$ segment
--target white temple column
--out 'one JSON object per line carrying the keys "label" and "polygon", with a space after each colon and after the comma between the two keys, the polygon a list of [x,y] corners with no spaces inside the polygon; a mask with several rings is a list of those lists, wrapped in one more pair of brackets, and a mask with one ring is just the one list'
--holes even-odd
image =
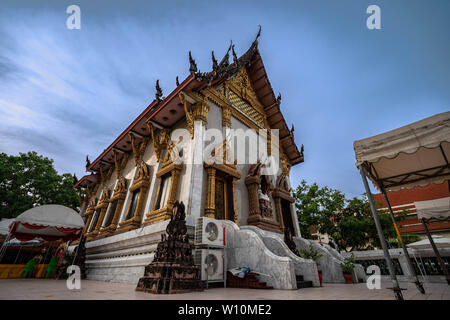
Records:
{"label": "white temple column", "polygon": [[204,187],[203,182],[204,178],[203,157],[204,142],[205,126],[202,120],[196,120],[194,123],[194,131],[193,146],[191,149],[192,154],[191,157],[192,161],[189,165],[191,166],[190,189],[191,196],[189,198],[189,203],[187,207],[187,213],[191,215],[195,218],[202,216],[202,212],[201,208],[204,200]]}

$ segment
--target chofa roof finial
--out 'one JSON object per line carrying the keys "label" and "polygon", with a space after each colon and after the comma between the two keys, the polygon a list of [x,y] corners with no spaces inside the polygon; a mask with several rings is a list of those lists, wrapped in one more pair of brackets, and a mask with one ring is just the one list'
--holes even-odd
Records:
{"label": "chofa roof finial", "polygon": [[257,46],[258,42],[258,38],[260,37],[261,33],[261,25],[259,25],[259,29],[255,39],[254,41],[254,45],[255,43]]}
{"label": "chofa roof finial", "polygon": [[176,86],[178,87],[180,85],[178,76],[176,76]]}
{"label": "chofa roof finial", "polygon": [[156,90],[155,97],[158,101],[161,100],[162,95],[163,95],[161,87],[159,85],[159,78],[156,82],[156,87],[155,85]]}
{"label": "chofa roof finial", "polygon": [[232,51],[233,59],[234,64],[237,65],[238,59],[234,49],[234,44],[232,44],[231,47]]}
{"label": "chofa roof finial", "polygon": [[279,93],[276,100],[277,100],[277,104],[280,105],[281,101],[281,93]]}
{"label": "chofa roof finial", "polygon": [[211,54],[212,56],[212,66],[213,70],[217,69],[218,65],[218,63],[214,55],[214,51],[213,50]]}
{"label": "chofa roof finial", "polygon": [[194,59],[192,58],[191,51],[189,51],[189,56],[190,68],[189,70],[191,74],[197,72],[197,66]]}
{"label": "chofa roof finial", "polygon": [[229,53],[232,48],[232,39],[230,42],[230,45],[225,55],[219,64],[221,66],[223,65],[228,66],[229,64]]}

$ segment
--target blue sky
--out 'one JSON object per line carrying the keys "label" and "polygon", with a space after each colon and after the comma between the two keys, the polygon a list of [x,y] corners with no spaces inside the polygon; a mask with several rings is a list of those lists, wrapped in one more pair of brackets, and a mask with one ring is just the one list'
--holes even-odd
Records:
{"label": "blue sky", "polygon": [[[210,71],[212,49],[219,60],[233,39],[238,56],[247,49],[256,35],[258,24],[263,25],[259,48],[275,93],[282,92],[282,109],[289,126],[294,123],[296,143],[305,145],[305,162],[292,168],[291,179],[294,186],[302,179],[342,190],[350,197],[363,194],[363,185],[354,164],[353,141],[387,131],[450,109],[450,1],[360,1],[356,0],[286,1],[184,1],[1,1],[0,6],[0,152],[15,154],[32,150],[54,159],[57,171],[84,175],[84,160],[87,153],[93,161],[154,98],[154,84],[158,78],[165,95],[174,89],[176,75],[182,80],[187,76],[189,67],[187,54],[190,49],[201,71]],[[375,3],[381,7],[381,30],[367,30],[366,25],[366,7]],[[81,30],[66,29],[66,7],[75,3],[81,7]]]}

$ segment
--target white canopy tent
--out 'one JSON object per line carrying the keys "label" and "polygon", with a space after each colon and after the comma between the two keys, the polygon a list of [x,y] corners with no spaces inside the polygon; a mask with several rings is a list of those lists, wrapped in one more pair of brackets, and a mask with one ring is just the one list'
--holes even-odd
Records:
{"label": "white canopy tent", "polygon": [[450,168],[449,164],[450,154],[450,111],[439,114],[388,132],[354,142],[354,147],[356,158],[356,167],[364,165],[370,179],[379,190],[383,188],[387,191],[396,191],[402,189],[409,189],[419,186],[425,186],[431,183],[438,184],[450,179]]}
{"label": "white canopy tent", "polygon": [[[450,112],[444,112],[388,132],[354,142],[354,148],[356,159],[356,165],[360,171],[370,203],[372,212],[394,286],[394,290],[398,299],[402,299],[401,292],[396,277],[381,227],[377,211],[366,177],[368,177],[383,194],[394,226],[396,226],[393,212],[387,195],[387,191],[395,191],[429,185],[431,183],[438,184],[450,179]],[[408,253],[399,233],[396,229],[411,270],[414,270]],[[450,277],[439,255],[438,250],[434,249],[450,285]],[[433,247],[433,242],[426,225],[425,220],[422,220],[426,232]],[[435,216],[436,209],[421,211],[425,214]],[[416,275],[416,284],[421,292],[424,293],[423,288]]]}
{"label": "white canopy tent", "polygon": [[36,237],[44,238],[44,240],[63,239],[71,240],[79,238],[84,227],[84,222],[81,216],[72,209],[61,205],[44,205],[32,208],[19,215],[10,226],[11,235],[20,240],[30,240]]}
{"label": "white canopy tent", "polygon": [[[450,248],[450,238],[446,238],[441,236],[435,235],[432,236],[433,241],[436,246],[436,247],[444,249]],[[424,239],[419,241],[411,243],[407,245],[409,248],[416,249],[428,249],[432,248],[432,246],[429,240],[430,239]]]}
{"label": "white canopy tent", "polygon": [[423,219],[429,222],[434,221],[443,221],[450,220],[450,197],[445,197],[447,198],[442,198],[433,200],[423,201],[414,202],[416,209],[417,215],[419,220]]}
{"label": "white canopy tent", "polygon": [[44,205],[29,209],[21,214],[10,222],[9,231],[0,251],[0,262],[6,250],[6,244],[10,243],[10,239],[15,238],[23,243],[37,238],[41,238],[48,241],[61,240],[65,241],[79,239],[84,228],[84,222],[81,216],[74,210],[61,205]]}

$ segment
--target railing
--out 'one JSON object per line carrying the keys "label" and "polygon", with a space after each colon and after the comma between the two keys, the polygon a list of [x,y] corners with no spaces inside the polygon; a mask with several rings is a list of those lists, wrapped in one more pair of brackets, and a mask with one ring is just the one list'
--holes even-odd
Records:
{"label": "railing", "polygon": [[[375,265],[379,267],[381,275],[389,275],[389,270],[385,260],[384,258],[382,259],[376,259],[360,260],[356,260],[356,264],[360,264],[363,266],[364,270],[367,270],[368,266]],[[391,259],[395,270],[396,275],[402,275],[404,274],[401,266],[398,260],[398,259],[393,258],[395,259]]]}
{"label": "railing", "polygon": [[[417,257],[416,259],[412,258],[412,263],[415,270],[416,274],[421,275],[419,274],[432,275],[444,275],[444,273],[436,257]],[[450,257],[441,257],[444,262],[445,267],[450,271]]]}

